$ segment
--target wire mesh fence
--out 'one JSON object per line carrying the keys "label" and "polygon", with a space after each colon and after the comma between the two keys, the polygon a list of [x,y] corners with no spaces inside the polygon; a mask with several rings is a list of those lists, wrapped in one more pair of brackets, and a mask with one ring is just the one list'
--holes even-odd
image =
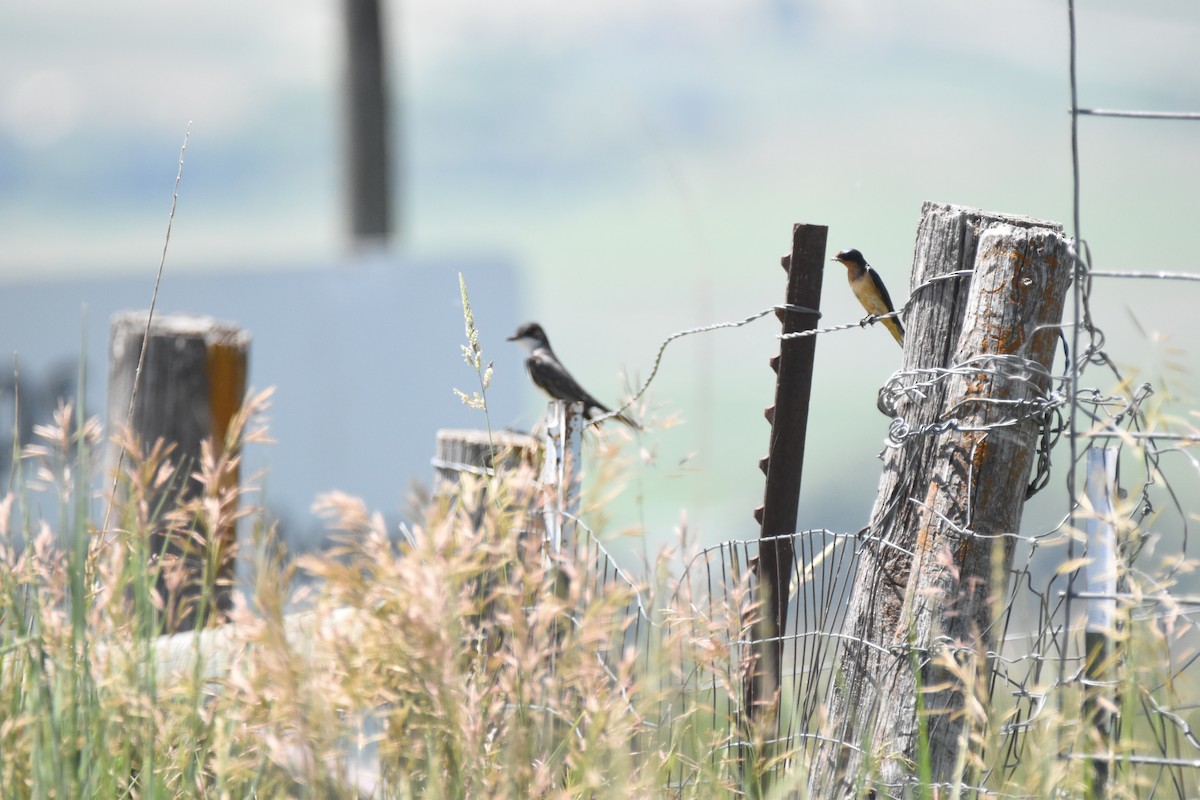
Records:
{"label": "wire mesh fence", "polygon": [[[1196,683],[1200,680],[1200,598],[1176,593],[1172,584],[1187,567],[1178,527],[1168,537],[1172,555],[1155,559],[1147,545],[1152,529],[1125,526],[1120,592],[1097,597],[1081,590],[1068,604],[1070,576],[1066,554],[1072,535],[1064,524],[1020,540],[1019,554],[994,606],[999,643],[985,654],[987,671],[975,693],[988,707],[989,730],[973,783],[955,787],[982,796],[1038,796],[1014,788],[1029,785],[1028,771],[1044,761],[1047,744],[1055,743],[1057,758],[1089,762],[1103,760],[1143,797],[1190,797],[1200,777],[1200,742],[1191,723],[1200,708]],[[767,740],[751,738],[742,701],[753,637],[755,569],[761,540],[734,540],[703,549],[690,558],[673,597],[656,608],[644,590],[589,533],[586,537],[591,579],[599,591],[617,584],[628,591],[627,623],[617,640],[597,657],[613,664],[632,652],[646,661],[669,628],[687,623],[658,613],[666,606],[716,624],[728,636],[722,664],[681,664],[686,678],[682,696],[668,699],[663,718],[684,709],[703,709],[709,726],[724,729],[724,749],[710,758],[741,758],[748,749],[770,746],[781,756],[770,768],[780,775],[811,770],[817,744],[831,737],[824,711],[831,684],[839,679],[839,659],[858,645],[888,650],[899,663],[912,655],[888,643],[856,640],[843,631],[848,599],[867,548],[888,544],[870,535],[809,529],[787,536],[797,556],[789,581],[789,627],[780,637],[783,661],[779,716]],[[1116,625],[1103,633],[1115,652],[1102,683],[1088,677],[1087,603],[1109,600],[1117,603]],[[1122,519],[1147,525],[1164,476],[1153,469],[1150,478],[1129,492]],[[1087,730],[1086,702],[1098,702],[1115,716],[1107,745]],[[943,642],[942,654],[975,650],[981,642]],[[887,795],[902,796],[907,786],[876,786]],[[1155,455],[1139,441],[1131,448]],[[940,654],[920,653],[926,661]]]}
{"label": "wire mesh fence", "polygon": [[[1098,115],[1151,119],[1196,119],[1196,114],[1109,112],[1080,108],[1074,89],[1074,5],[1071,1],[1072,156],[1075,164],[1073,287],[1065,322],[1058,328],[1062,370],[1045,371],[998,357],[894,374],[880,392],[881,411],[894,412],[899,398],[919,402],[928,387],[955,377],[991,374],[1039,385],[1033,401],[1009,406],[988,431],[1034,419],[1041,430],[1029,495],[1048,489],[1061,510],[1053,524],[1032,523],[987,537],[1004,539],[1014,558],[989,599],[992,629],[974,640],[935,639],[936,645],[921,650],[855,637],[844,628],[851,589],[864,578],[864,557],[899,544],[876,531],[800,530],[786,537],[797,556],[787,580],[788,626],[779,636],[782,657],[779,708],[767,741],[750,736],[744,686],[756,643],[753,624],[757,557],[764,540],[731,540],[694,554],[668,606],[687,608],[697,619],[718,620],[727,637],[720,664],[686,665],[683,706],[705,706],[710,726],[725,728],[721,758],[768,745],[781,755],[770,767],[779,774],[811,771],[822,743],[860,749],[862,742],[841,740],[826,715],[831,687],[844,678],[841,664],[863,648],[872,648],[903,666],[982,664],[974,678],[957,687],[966,697],[960,713],[976,713],[961,782],[942,787],[957,794],[1003,797],[1042,796],[1053,787],[1040,772],[1050,764],[1079,765],[1118,796],[1181,798],[1196,796],[1200,784],[1200,596],[1191,577],[1197,565],[1190,531],[1195,522],[1200,461],[1189,451],[1200,442],[1198,426],[1156,401],[1158,387],[1121,369],[1091,308],[1095,281],[1139,279],[1186,286],[1200,275],[1179,271],[1095,270],[1086,241],[1078,238],[1078,119]],[[632,649],[648,659],[652,642],[678,620],[664,618],[635,582],[588,533],[596,583],[621,582],[633,592],[627,628],[604,659]],[[1111,507],[1098,509],[1085,491],[1084,468],[1100,456],[1113,460]],[[893,414],[889,443],[896,448],[915,438],[940,436],[956,424],[952,417],[915,429]],[[1093,523],[1111,528],[1113,574],[1099,582]],[[684,335],[748,324],[767,315],[770,309],[734,321],[682,331],[664,340],[640,398],[657,372],[667,344]],[[885,796],[905,796],[919,778],[874,787]],[[859,324],[826,326],[805,335],[831,334]],[[922,503],[923,497],[900,497],[897,502]],[[970,280],[969,272],[938,278]]]}

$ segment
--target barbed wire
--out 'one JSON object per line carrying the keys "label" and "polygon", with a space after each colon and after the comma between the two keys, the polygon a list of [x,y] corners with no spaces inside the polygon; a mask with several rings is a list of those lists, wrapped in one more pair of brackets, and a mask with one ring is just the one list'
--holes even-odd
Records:
{"label": "barbed wire", "polygon": [[[714,323],[688,328],[671,333],[660,342],[648,376],[634,393],[612,412],[591,418],[589,424],[597,424],[627,411],[643,397],[658,376],[665,351],[672,342],[684,337],[726,329],[743,327],[773,313],[795,313],[809,315],[819,319],[823,316],[819,310],[790,304],[777,304],[759,310],[739,319]],[[904,318],[920,291],[943,281],[972,276],[972,270],[959,270],[947,274],[936,276],[915,287],[903,307],[896,311],[881,315],[867,315],[859,321],[777,335],[778,340],[787,340],[837,333],[864,327],[893,318]]]}
{"label": "barbed wire", "polygon": [[[689,336],[721,330],[743,327],[774,313],[794,313],[810,315],[820,320],[822,315],[819,310],[806,307],[787,304],[778,304],[758,310],[739,319],[707,324],[680,330],[667,335],[660,343],[648,375],[642,382],[638,389],[613,411],[591,418],[587,425],[597,425],[610,418],[623,414],[641,400],[658,376],[666,349],[672,342]],[[902,318],[907,315],[911,305],[921,291],[940,282],[970,276],[974,273],[970,270],[960,270],[933,277],[914,288],[904,306],[898,310],[884,315],[868,315],[858,321],[776,335],[780,341],[818,336],[842,332],[868,326],[892,318]]]}
{"label": "barbed wire", "polygon": [[[669,335],[660,343],[649,374],[637,391],[621,405],[609,414],[595,416],[590,424],[597,424],[611,417],[618,416],[638,402],[649,389],[658,374],[666,348],[675,340],[693,335],[724,329],[743,327],[774,312],[778,306],[772,306],[753,313],[739,320],[728,321],[709,324],[681,330]],[[820,315],[813,309],[803,309],[807,312]]]}

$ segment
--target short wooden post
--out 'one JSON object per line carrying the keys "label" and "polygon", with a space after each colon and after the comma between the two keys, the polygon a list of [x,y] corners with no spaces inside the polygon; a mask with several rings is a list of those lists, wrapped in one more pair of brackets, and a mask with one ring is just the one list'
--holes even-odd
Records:
{"label": "short wooden post", "polygon": [[[215,455],[223,452],[230,423],[243,402],[247,383],[249,334],[238,326],[198,315],[155,316],[147,332],[147,311],[116,314],[111,324],[108,405],[109,429],[116,439],[127,428],[144,458],[159,441],[174,447],[169,459],[177,473],[155,498],[172,502],[149,522],[155,527],[149,541],[150,570],[162,568],[165,555],[183,566],[182,581],[160,572],[157,582],[167,631],[189,630],[197,625],[197,612],[207,619],[213,609],[224,611],[231,607],[236,537],[232,508],[222,510],[221,517],[227,521],[216,531],[203,530],[193,521],[194,530],[168,532],[180,526],[164,526],[162,514],[200,495],[204,488],[194,475],[201,463],[201,443],[212,441]],[[238,474],[235,467],[224,475],[223,497],[236,498]],[[205,609],[196,608],[205,593],[204,579],[212,605]],[[146,342],[144,362],[137,378],[144,338]],[[216,568],[205,575],[205,564]]]}
{"label": "short wooden post", "polygon": [[438,431],[436,441],[436,454],[431,463],[435,468],[434,493],[439,499],[461,495],[464,476],[470,476],[477,480],[477,489],[472,496],[459,498],[467,503],[476,528],[482,523],[490,478],[526,466],[531,468],[536,464],[540,447],[539,440],[526,434],[506,431],[492,432],[474,429],[443,429]]}
{"label": "short wooden post", "polygon": [[442,495],[452,492],[466,474],[485,478],[494,476],[498,472],[515,469],[522,465],[535,465],[540,444],[534,436],[510,431],[491,432],[477,429],[442,429],[436,433],[436,455],[432,463],[435,468],[435,494]]}
{"label": "short wooden post", "polygon": [[[889,399],[909,435],[889,449],[846,618],[828,703],[828,721],[810,773],[809,795],[823,798],[858,792],[865,757],[879,764],[879,781],[889,787],[910,782],[920,751],[927,753],[933,782],[958,784],[963,778],[962,750],[974,721],[966,711],[964,693],[988,691],[986,652],[994,651],[1000,628],[993,617],[1006,590],[1015,534],[1019,526],[1044,407],[1038,404],[1047,388],[1072,262],[1060,224],[926,202],[917,238],[904,367]],[[947,277],[965,269],[966,277]]]}
{"label": "short wooden post", "polygon": [[[432,461],[435,468],[434,496],[451,507],[456,504],[468,514],[475,533],[479,533],[485,522],[487,511],[494,498],[493,480],[522,469],[533,470],[537,464],[541,446],[538,438],[517,432],[468,429],[442,429],[437,432],[436,455]],[[480,613],[467,621],[471,628],[494,617],[495,588],[508,579],[505,568],[498,567],[481,576],[476,585],[476,596],[481,602]],[[540,558],[543,548],[537,514],[528,513],[524,518],[528,527],[519,532],[522,556],[527,551]],[[498,633],[494,629],[488,639],[489,647],[496,647]],[[523,497],[518,492],[516,502],[533,503],[534,496]]]}

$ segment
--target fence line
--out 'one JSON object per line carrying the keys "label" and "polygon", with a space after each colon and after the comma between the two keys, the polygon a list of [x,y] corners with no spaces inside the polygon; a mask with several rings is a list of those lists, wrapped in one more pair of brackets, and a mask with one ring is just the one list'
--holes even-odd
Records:
{"label": "fence line", "polygon": [[[1186,699],[1200,682],[1200,596],[1172,593],[1173,585],[1191,561],[1189,511],[1162,456],[1179,453],[1200,477],[1200,463],[1184,449],[1200,441],[1200,430],[1161,430],[1161,420],[1147,410],[1154,385],[1131,383],[1106,350],[1106,339],[1091,311],[1092,278],[1198,282],[1200,274],[1180,271],[1096,270],[1080,230],[1078,118],[1100,116],[1153,120],[1196,120],[1200,114],[1082,108],[1077,104],[1074,1],[1068,0],[1076,279],[1068,318],[1060,327],[1065,348],[1065,370],[1051,374],[1021,358],[987,358],[938,370],[898,371],[881,388],[881,408],[894,410],[900,397],[921,398],[923,390],[957,375],[988,375],[1045,386],[1031,401],[1010,405],[1003,420],[986,428],[994,431],[1033,417],[1043,422],[1038,470],[1029,492],[1043,488],[1051,475],[1051,456],[1067,446],[1065,510],[1056,524],[1042,531],[981,534],[960,525],[962,535],[1007,538],[1022,549],[995,617],[1001,631],[995,651],[987,652],[989,695],[1002,722],[996,736],[999,755],[973,785],[943,787],[989,797],[1027,796],[1007,791],[1038,731],[1066,712],[1068,697],[1097,685],[1133,690],[1117,723],[1115,753],[1096,752],[1083,738],[1063,744],[1066,759],[1117,762],[1146,782],[1150,796],[1188,796],[1180,770],[1200,770],[1200,739],[1188,717],[1200,704]],[[804,529],[788,535],[798,555],[790,577],[789,627],[777,637],[784,649],[783,708],[775,741],[790,755],[777,767],[782,770],[805,764],[822,735],[818,720],[838,644],[849,636],[841,630],[848,593],[866,545],[896,546],[861,534]],[[1125,499],[1114,520],[1122,543],[1118,590],[1108,593],[1078,591],[1074,585],[1084,562],[1077,551],[1076,532],[1089,512],[1078,503],[1077,469],[1086,452],[1105,443],[1125,452]],[[685,600],[695,613],[709,619],[727,609],[745,611],[746,584],[753,581],[758,549],[766,539],[735,539],[697,551],[684,567]],[[1125,677],[1097,682],[1085,674],[1084,621],[1075,614],[1074,602],[1116,601],[1124,634],[1158,649],[1159,663],[1147,671],[1138,654],[1126,652],[1120,666]],[[634,589],[636,624],[620,645],[645,646],[650,629],[664,625],[637,590],[637,586],[584,527],[592,558],[604,566],[594,579],[603,584],[619,580]],[[745,325],[775,313],[813,313],[811,309],[771,306],[739,319],[677,331],[661,341],[650,373],[628,404],[643,396],[658,375],[667,345],[681,337]],[[939,435],[959,424],[949,418],[916,430],[897,417],[889,431],[889,446],[897,447],[910,437]],[[746,626],[731,625],[727,668],[732,675],[752,642]],[[732,708],[725,749],[736,750],[748,744],[740,725],[744,709]],[[1170,556],[1154,564],[1150,545],[1164,526],[1173,534]],[[863,321],[829,325],[793,336],[837,334],[885,318],[869,317]],[[696,673],[690,691],[716,693],[716,675]],[[907,304],[893,315],[902,318],[928,283],[915,287]],[[936,645],[951,654],[971,643],[942,641]],[[970,272],[958,272],[938,280],[967,278]],[[1134,674],[1155,678],[1139,684]],[[902,785],[879,787],[899,793]],[[922,498],[896,498],[919,504]],[[882,649],[883,643],[861,642]]]}

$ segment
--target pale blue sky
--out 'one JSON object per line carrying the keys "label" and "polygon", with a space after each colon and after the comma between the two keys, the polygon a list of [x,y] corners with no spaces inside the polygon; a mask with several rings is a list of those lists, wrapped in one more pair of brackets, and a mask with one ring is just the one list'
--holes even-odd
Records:
{"label": "pale blue sky", "polygon": [[[830,248],[860,247],[903,301],[920,203],[931,199],[1070,222],[1066,5],[1048,0],[748,2],[588,2],[431,0],[388,5],[404,183],[404,253],[496,254],[520,264],[530,289],[525,311],[545,324],[561,354],[597,395],[616,397],[621,369],[644,376],[660,340],[674,330],[744,315],[779,301],[784,283],[777,264],[797,220],[830,225]],[[147,3],[15,2],[0,12],[0,280],[45,274],[154,274],[185,124],[193,124],[168,270],[204,271],[235,263],[276,267],[336,258],[345,250],[339,165],[339,3],[296,0]],[[669,351],[655,399],[688,421],[648,442],[660,458],[645,474],[665,520],[684,506],[712,536],[746,535],[762,484],[754,463],[766,450],[767,430],[759,414],[771,397],[772,322],[678,343]],[[1200,123],[1082,122],[1083,230],[1101,267],[1200,269],[1194,241],[1200,164]],[[809,525],[849,526],[869,509],[886,422],[874,409],[875,390],[899,364],[898,351],[882,329],[831,336],[818,347],[814,432],[801,518]],[[1200,111],[1200,5],[1182,0],[1137,5],[1107,0],[1079,3],[1081,104],[1088,106]],[[1094,304],[1118,359],[1152,370],[1165,351],[1134,332],[1131,315],[1195,366],[1196,288],[1099,283]],[[835,272],[824,290],[827,322],[853,321],[862,316]],[[484,331],[501,382],[524,380],[501,331]],[[837,508],[804,511],[808,498],[838,494]],[[500,422],[528,425],[541,405],[531,402],[525,417]],[[698,471],[674,468],[689,453]]]}

